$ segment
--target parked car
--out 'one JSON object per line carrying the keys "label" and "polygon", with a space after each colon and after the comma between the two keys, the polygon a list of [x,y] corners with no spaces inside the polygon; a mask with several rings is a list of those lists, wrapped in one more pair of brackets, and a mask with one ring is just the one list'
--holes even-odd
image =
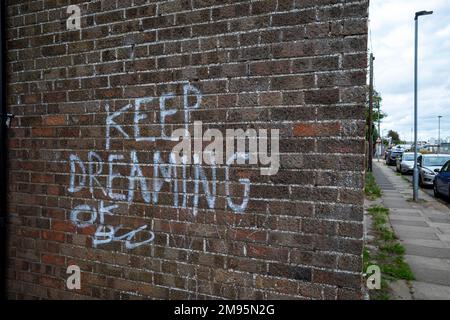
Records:
{"label": "parked car", "polygon": [[412,146],[408,144],[400,144],[395,147],[398,149],[403,149],[403,151],[407,152],[411,150],[412,148]]}
{"label": "parked car", "polygon": [[434,145],[428,144],[421,147],[420,147],[419,151],[423,154],[428,154],[437,153],[437,145]]}
{"label": "parked car", "polygon": [[[397,158],[396,166],[397,172],[399,172],[402,174],[406,174],[411,173],[413,172],[414,164],[414,152],[406,152],[401,155],[401,156]],[[418,153],[418,157],[422,154]]]}
{"label": "parked car", "polygon": [[424,154],[418,157],[419,175],[419,182],[420,186],[433,186],[434,181],[435,177],[440,171],[444,164],[448,161],[450,161],[450,155],[440,154]]}
{"label": "parked car", "polygon": [[389,154],[390,153],[392,148],[386,148],[384,151],[384,160],[387,161]]}
{"label": "parked car", "polygon": [[388,153],[386,159],[386,164],[390,166],[392,165],[396,165],[397,158],[403,154],[404,150],[400,148],[392,148]]}
{"label": "parked car", "polygon": [[450,154],[450,143],[441,143],[440,148],[440,153],[449,154]]}
{"label": "parked car", "polygon": [[433,188],[435,197],[444,196],[448,198],[446,199],[450,199],[450,161],[447,161],[436,176],[434,180]]}

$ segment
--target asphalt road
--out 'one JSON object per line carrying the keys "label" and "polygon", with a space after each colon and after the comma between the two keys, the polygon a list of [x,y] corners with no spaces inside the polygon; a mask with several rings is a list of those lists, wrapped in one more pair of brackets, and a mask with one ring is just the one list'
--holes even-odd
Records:
{"label": "asphalt road", "polygon": [[[429,187],[427,188],[421,188],[422,191],[426,193],[432,197],[436,200],[450,208],[450,202],[445,200],[446,199],[439,199],[434,197],[433,187]],[[402,176],[411,183],[411,187],[413,178],[411,174],[406,174]],[[396,173],[396,167],[394,166],[389,166],[389,167],[392,171]]]}

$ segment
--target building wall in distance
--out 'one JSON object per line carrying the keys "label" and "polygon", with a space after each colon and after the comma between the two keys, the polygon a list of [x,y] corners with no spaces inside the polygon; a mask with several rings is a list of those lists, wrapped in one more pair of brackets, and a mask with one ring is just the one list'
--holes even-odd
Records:
{"label": "building wall in distance", "polygon": [[[91,1],[9,0],[8,5],[8,109],[16,115],[10,133],[9,215],[10,219],[8,292],[10,298],[80,298],[125,299],[133,297],[165,299],[281,299],[301,298],[324,299],[362,299],[364,135],[364,113],[367,55],[368,0],[279,0],[251,1],[186,0],[164,1],[126,0]],[[274,175],[261,175],[261,165],[170,165],[169,152],[176,143],[163,138],[179,128],[192,128],[193,121],[203,121],[203,130],[214,128],[225,134],[225,129],[279,129],[280,170]],[[81,10],[81,30],[67,31],[68,4],[77,4]],[[69,290],[66,286],[68,265],[78,265],[81,270],[81,290]]]}

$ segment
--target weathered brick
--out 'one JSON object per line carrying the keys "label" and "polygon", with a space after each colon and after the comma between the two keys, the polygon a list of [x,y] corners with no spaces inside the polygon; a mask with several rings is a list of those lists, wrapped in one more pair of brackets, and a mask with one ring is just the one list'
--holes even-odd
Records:
{"label": "weathered brick", "polygon": [[317,123],[299,123],[294,126],[293,131],[294,136],[305,137],[328,136],[335,136],[339,135],[341,130],[341,126],[340,122],[321,122]]}
{"label": "weathered brick", "polygon": [[[362,299],[363,189],[367,51],[368,1],[318,0],[267,0],[257,1],[181,0],[159,1],[134,0],[78,2],[83,14],[80,31],[67,31],[64,18],[67,1],[8,1],[8,110],[16,116],[9,131],[9,245],[8,296],[18,299],[67,299],[88,298],[111,299],[220,299]],[[276,175],[261,175],[262,163],[218,165],[215,170],[209,165],[168,166],[170,153],[177,142],[167,139],[174,130],[186,127],[193,132],[193,121],[203,121],[203,129],[215,129],[224,134],[226,129],[279,129],[280,164]],[[78,265],[82,271],[82,290],[65,290],[66,269],[70,265]],[[275,151],[270,143],[267,152]]]}
{"label": "weathered brick", "polygon": [[339,102],[339,98],[340,94],[338,89],[327,89],[329,90],[321,89],[323,90],[319,90],[309,91],[305,92],[305,103],[308,104],[334,104]]}
{"label": "weathered brick", "polygon": [[314,22],[316,18],[316,9],[309,9],[311,10],[306,10],[298,12],[292,12],[276,14],[272,16],[272,22],[273,26],[297,25],[299,25]]}

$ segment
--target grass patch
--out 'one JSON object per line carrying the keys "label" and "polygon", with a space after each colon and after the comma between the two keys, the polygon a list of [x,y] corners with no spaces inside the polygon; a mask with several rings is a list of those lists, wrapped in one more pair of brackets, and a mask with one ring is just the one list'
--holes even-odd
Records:
{"label": "grass patch", "polygon": [[366,172],[365,179],[365,196],[371,200],[374,200],[381,197],[382,194],[381,189],[377,184],[375,180],[375,178],[372,172]]}
{"label": "grass patch", "polygon": [[407,280],[414,280],[414,276],[408,264],[404,261],[403,254],[399,255],[398,254],[396,258],[395,258],[388,264],[381,266],[381,271],[385,274],[392,278],[394,280],[400,279]]}
{"label": "grass patch", "polygon": [[378,265],[382,273],[382,283],[381,290],[370,290],[370,296],[372,300],[385,300],[389,299],[389,281],[404,280],[414,280],[414,276],[409,266],[404,259],[405,249],[399,242],[393,231],[391,229],[389,223],[389,209],[379,206],[371,206],[368,210],[373,222],[372,226],[375,234],[375,245],[378,249],[373,255],[365,248],[363,254],[364,271],[370,265]]}
{"label": "grass patch", "polygon": [[408,177],[403,176],[402,175],[402,179],[408,183],[409,184],[413,183],[407,178]]}
{"label": "grass patch", "polygon": [[405,253],[405,249],[404,248],[401,244],[397,243],[389,243],[387,244],[381,248],[381,250],[391,254],[402,255]]}
{"label": "grass patch", "polygon": [[369,250],[366,248],[364,248],[363,251],[363,260],[364,270],[368,269],[367,268],[370,264],[371,260],[371,256]]}

